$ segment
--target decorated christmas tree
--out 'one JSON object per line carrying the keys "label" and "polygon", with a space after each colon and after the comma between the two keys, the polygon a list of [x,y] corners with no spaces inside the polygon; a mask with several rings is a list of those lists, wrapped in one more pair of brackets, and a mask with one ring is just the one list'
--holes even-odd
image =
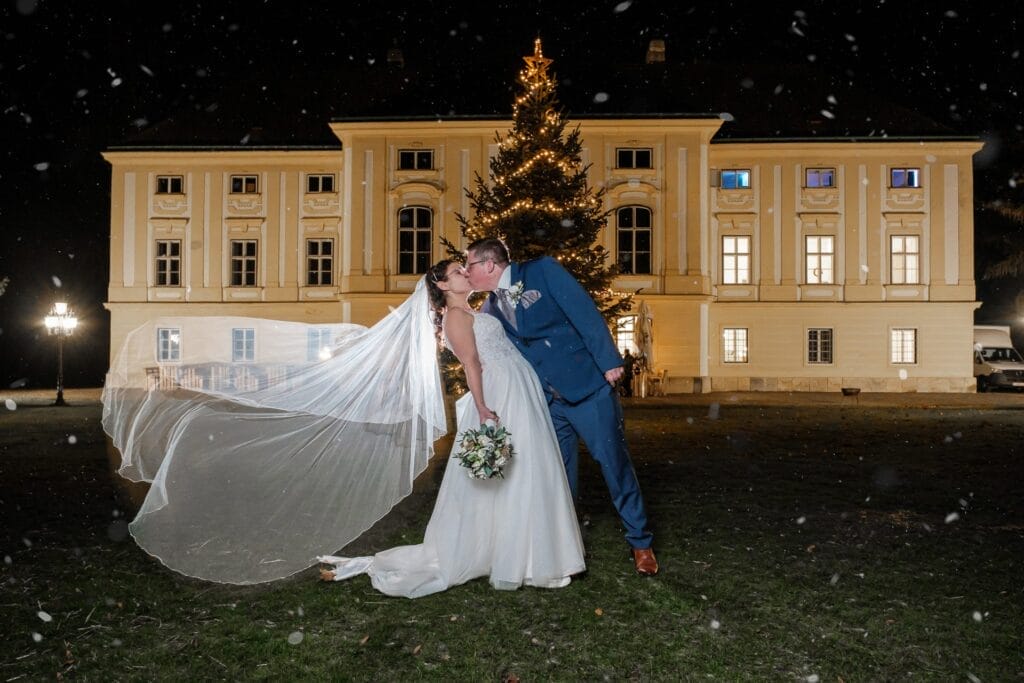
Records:
{"label": "decorated christmas tree", "polygon": [[[631,295],[615,291],[610,287],[618,268],[606,265],[609,253],[602,246],[595,244],[606,225],[608,212],[603,209],[603,190],[595,190],[587,185],[587,167],[582,166],[579,128],[566,132],[566,123],[557,98],[555,77],[547,71],[553,60],[544,57],[539,37],[532,56],[523,57],[526,65],[519,75],[520,90],[513,107],[513,127],[503,136],[497,133],[498,153],[491,161],[487,180],[477,174],[474,191],[466,190],[474,213],[469,217],[458,215],[461,230],[468,243],[483,237],[501,237],[508,247],[513,260],[523,261],[545,255],[556,258],[591,295],[606,318],[612,320],[629,310]],[[446,246],[453,255],[460,254],[458,246],[446,241]]]}

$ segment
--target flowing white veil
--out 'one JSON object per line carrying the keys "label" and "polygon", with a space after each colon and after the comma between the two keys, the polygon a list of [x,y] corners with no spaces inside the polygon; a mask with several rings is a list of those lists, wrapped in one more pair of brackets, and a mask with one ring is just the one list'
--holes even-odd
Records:
{"label": "flowing white veil", "polygon": [[446,426],[436,343],[425,282],[421,280],[412,296],[372,328],[353,325],[315,325],[250,318],[200,317],[160,318],[130,332],[108,374],[103,392],[103,426],[123,456],[119,474],[134,481],[152,482],[149,492],[130,529],[140,547],[177,572],[204,580],[235,584],[254,584],[282,578],[315,564],[317,556],[337,551],[375,523],[412,490],[413,479],[424,470],[436,440],[445,434]]}

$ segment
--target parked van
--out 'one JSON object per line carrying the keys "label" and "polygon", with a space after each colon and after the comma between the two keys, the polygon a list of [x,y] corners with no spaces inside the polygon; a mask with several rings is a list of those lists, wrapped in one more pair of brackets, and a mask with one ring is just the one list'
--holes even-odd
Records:
{"label": "parked van", "polygon": [[1012,344],[1009,326],[977,325],[974,328],[974,372],[977,382],[977,391],[981,392],[999,389],[1011,389],[1024,390],[1024,360]]}

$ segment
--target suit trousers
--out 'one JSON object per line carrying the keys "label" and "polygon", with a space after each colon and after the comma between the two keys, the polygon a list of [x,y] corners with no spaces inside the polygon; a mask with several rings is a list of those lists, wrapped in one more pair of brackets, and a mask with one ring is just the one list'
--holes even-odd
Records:
{"label": "suit trousers", "polygon": [[549,395],[549,406],[573,498],[578,499],[578,463],[579,453],[578,440],[582,439],[594,459],[599,463],[613,502],[619,514],[626,531],[626,540],[632,548],[650,548],[653,537],[647,527],[647,516],[639,484],[626,443],[622,407],[611,385],[607,385],[575,405]]}

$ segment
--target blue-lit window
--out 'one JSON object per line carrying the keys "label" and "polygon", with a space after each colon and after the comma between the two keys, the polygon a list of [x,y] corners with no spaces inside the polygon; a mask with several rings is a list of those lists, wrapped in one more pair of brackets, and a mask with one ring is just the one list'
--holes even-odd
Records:
{"label": "blue-lit window", "polygon": [[808,188],[830,188],[835,186],[835,169],[831,168],[807,168],[805,174],[805,186]]}
{"label": "blue-lit window", "polygon": [[255,332],[254,328],[234,328],[232,331],[232,362],[251,362],[255,360]]}
{"label": "blue-lit window", "polygon": [[750,189],[750,171],[745,169],[729,169],[721,171],[720,182],[721,189]]}
{"label": "blue-lit window", "polygon": [[891,168],[890,173],[891,181],[890,186],[893,188],[915,188],[920,187],[920,171],[916,168]]}

